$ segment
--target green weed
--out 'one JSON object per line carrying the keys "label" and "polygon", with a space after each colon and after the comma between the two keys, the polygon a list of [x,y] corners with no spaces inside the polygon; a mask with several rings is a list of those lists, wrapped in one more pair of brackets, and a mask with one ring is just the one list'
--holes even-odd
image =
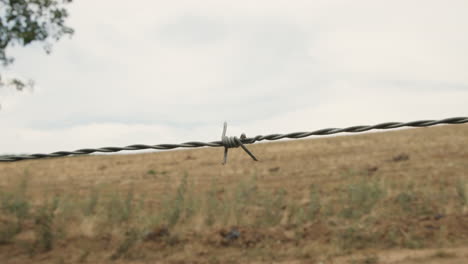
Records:
{"label": "green weed", "polygon": [[174,197],[171,197],[163,203],[164,207],[163,212],[163,217],[168,227],[173,227],[177,224],[183,221],[185,222],[192,217],[195,213],[197,209],[196,207],[197,203],[194,198],[193,190],[190,190],[188,182],[188,176],[189,175],[185,174],[180,183],[177,189]]}
{"label": "green weed", "polygon": [[24,221],[28,218],[30,214],[30,210],[31,206],[28,200],[26,195],[27,185],[27,180],[25,177],[19,184],[16,188],[13,188],[11,192],[8,192],[0,190],[0,208],[4,216],[13,218],[5,222],[0,225],[0,244],[8,243],[18,234],[22,231],[22,226]]}
{"label": "green weed", "polygon": [[90,216],[95,214],[96,212],[99,201],[100,195],[99,191],[95,188],[93,188],[90,193],[88,198],[85,202],[85,203],[83,207],[83,212],[85,216]]}
{"label": "green weed", "polygon": [[257,194],[258,188],[256,184],[256,177],[252,177],[251,179],[246,181],[242,181],[236,186],[229,203],[226,205],[228,206],[227,210],[234,218],[234,224],[237,225],[243,224],[244,218],[249,208],[253,203],[257,202]]}
{"label": "green weed", "polygon": [[19,224],[15,221],[16,222],[11,222],[3,223],[0,227],[0,245],[2,244],[6,244],[10,243],[15,236],[19,233],[21,232],[22,228],[20,224]]}
{"label": "green weed", "polygon": [[132,215],[134,208],[133,209],[134,197],[133,190],[129,190],[124,198],[117,193],[112,193],[110,199],[107,203],[106,212],[107,219],[113,223],[119,224],[124,222],[128,222]]}
{"label": "green weed", "polygon": [[344,207],[340,213],[342,217],[350,219],[356,219],[361,217],[369,213],[377,203],[381,199],[383,198],[385,193],[378,183],[374,182],[360,181],[361,182],[354,183],[348,186],[345,190],[345,194],[342,200]]}
{"label": "green weed", "polygon": [[[205,205],[206,203],[205,222],[208,226],[211,226],[215,224],[217,219],[219,222],[219,220],[224,213],[225,216],[224,208],[221,200],[219,200],[218,195],[217,197],[218,191],[217,189],[212,187],[206,194]],[[226,217],[223,218],[226,219]]]}
{"label": "green weed", "polygon": [[54,231],[54,221],[55,213],[60,203],[60,197],[56,196],[51,201],[47,201],[37,209],[35,220],[35,230],[37,238],[36,245],[35,247],[39,249],[44,252],[52,250],[56,236],[56,234]]}
{"label": "green weed", "polygon": [[111,256],[110,259],[112,260],[116,260],[122,257],[128,257],[129,252],[138,242],[141,238],[141,234],[138,229],[132,228],[131,229],[127,231],[125,235],[125,239],[123,241],[117,249]]}
{"label": "green weed", "polygon": [[8,214],[13,215],[20,221],[25,218],[29,216],[30,205],[28,199],[26,195],[27,185],[27,180],[23,179],[17,187],[10,192],[6,192],[2,191],[0,193],[1,204],[1,208],[3,212]]}
{"label": "green weed", "polygon": [[307,220],[312,221],[313,221],[319,212],[321,208],[321,203],[320,194],[318,189],[316,185],[311,185],[309,193],[309,203],[307,207],[306,208],[306,216]]}
{"label": "green weed", "polygon": [[350,227],[340,231],[337,235],[337,243],[340,247],[342,249],[348,252],[353,250],[366,248],[374,244],[375,239],[369,234],[365,228],[359,227]]}
{"label": "green weed", "polygon": [[462,205],[464,206],[468,205],[468,198],[467,182],[464,180],[460,179],[457,181],[455,186],[457,195]]}
{"label": "green weed", "polygon": [[266,192],[261,195],[257,201],[259,206],[263,209],[261,213],[257,218],[255,225],[264,227],[267,226],[274,226],[279,224],[283,216],[284,210],[286,206],[285,199],[286,192],[284,189],[280,189],[280,190],[273,194]]}

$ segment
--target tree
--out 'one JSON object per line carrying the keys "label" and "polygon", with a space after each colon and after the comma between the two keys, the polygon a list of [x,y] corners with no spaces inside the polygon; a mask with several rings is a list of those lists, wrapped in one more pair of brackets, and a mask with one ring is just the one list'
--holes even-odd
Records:
{"label": "tree", "polygon": [[[7,52],[7,48],[15,45],[26,46],[35,42],[43,42],[45,53],[50,53],[52,45],[51,41],[57,41],[63,36],[67,35],[71,36],[75,30],[64,24],[68,16],[68,11],[63,7],[67,4],[72,2],[72,0],[0,0],[0,65],[5,68],[14,62],[14,58],[8,56]],[[3,80],[0,74],[0,88],[7,86],[13,87],[19,91],[32,84],[31,82],[26,83],[22,80],[15,78]]]}

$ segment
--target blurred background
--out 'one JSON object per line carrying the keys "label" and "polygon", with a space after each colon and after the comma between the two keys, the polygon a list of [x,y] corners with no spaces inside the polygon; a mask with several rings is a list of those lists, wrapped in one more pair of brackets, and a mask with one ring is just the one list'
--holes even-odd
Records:
{"label": "blurred background", "polygon": [[468,1],[383,1],[367,0],[345,1],[227,1],[211,0],[189,1],[168,1],[78,0],[64,6],[69,15],[65,23],[75,31],[71,37],[65,36],[53,43],[50,54],[44,53],[44,43],[34,42],[29,45],[12,45],[7,47],[7,53],[16,60],[10,66],[0,66],[1,75],[34,80],[34,88],[20,91],[6,87],[0,88],[0,153],[33,153],[96,147],[220,140],[223,122],[228,121],[228,135],[281,133],[387,122],[468,116],[468,26]]}

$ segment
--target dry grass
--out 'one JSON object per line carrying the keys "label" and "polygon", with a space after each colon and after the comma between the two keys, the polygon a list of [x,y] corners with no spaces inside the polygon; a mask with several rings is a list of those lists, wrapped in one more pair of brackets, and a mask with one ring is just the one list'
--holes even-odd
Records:
{"label": "dry grass", "polygon": [[[369,250],[386,252],[390,249],[414,249],[465,246],[468,239],[468,125],[455,125],[346,136],[253,145],[249,147],[261,161],[255,164],[239,150],[231,151],[227,166],[221,166],[222,149],[204,149],[132,155],[74,157],[0,164],[0,259],[1,263],[50,262],[73,263],[101,263],[105,262],[132,263],[160,260],[171,263],[190,262],[210,263],[275,262],[295,261],[299,263],[339,261],[345,255],[345,263],[381,263],[378,253],[356,258],[352,256]],[[465,255],[458,254],[446,259],[457,261]],[[441,254],[432,253],[429,258],[442,258]]]}

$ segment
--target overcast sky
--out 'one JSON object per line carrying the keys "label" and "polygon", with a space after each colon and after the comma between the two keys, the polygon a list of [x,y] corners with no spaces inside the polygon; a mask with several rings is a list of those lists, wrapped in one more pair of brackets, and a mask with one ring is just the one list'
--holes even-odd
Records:
{"label": "overcast sky", "polygon": [[13,48],[8,51],[17,61],[8,70],[8,75],[35,79],[36,87],[33,92],[17,93],[0,89],[0,147],[0,153],[26,153],[71,150],[88,147],[121,146],[138,143],[153,144],[219,140],[223,122],[228,121],[228,135],[282,133],[394,121],[409,121],[421,119],[435,119],[468,115],[468,1],[372,1],[274,1],[268,0],[242,1],[201,0],[197,1],[111,0],[76,0],[69,7],[70,14],[69,25],[75,29],[75,34],[56,43],[50,56],[45,54],[41,45]]}

